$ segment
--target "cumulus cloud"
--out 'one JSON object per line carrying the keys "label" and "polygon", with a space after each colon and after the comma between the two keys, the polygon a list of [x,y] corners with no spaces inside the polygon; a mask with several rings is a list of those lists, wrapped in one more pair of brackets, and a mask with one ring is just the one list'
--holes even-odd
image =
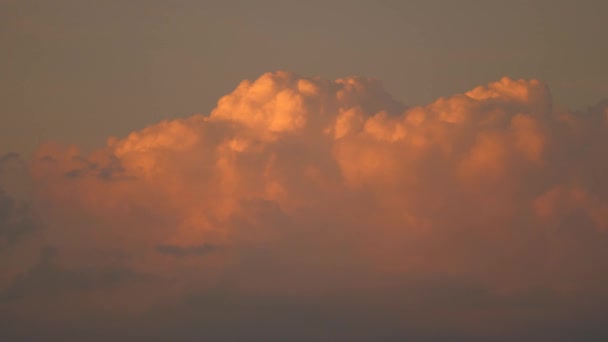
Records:
{"label": "cumulus cloud", "polygon": [[[164,121],[121,138],[110,137],[105,146],[91,152],[50,142],[41,146],[29,163],[37,191],[33,204],[45,224],[37,236],[37,243],[56,247],[54,267],[83,285],[91,279],[114,280],[117,270],[149,275],[148,284],[91,293],[112,296],[114,304],[137,290],[147,295],[130,302],[148,319],[167,321],[162,307],[184,313],[185,320],[198,326],[235,319],[234,326],[253,324],[245,316],[261,307],[270,311],[259,319],[268,324],[275,321],[297,330],[305,326],[304,321],[317,317],[308,335],[339,339],[411,336],[440,338],[442,333],[481,338],[516,330],[532,331],[546,325],[599,315],[601,306],[589,302],[608,304],[608,280],[603,271],[608,253],[608,184],[605,179],[608,164],[602,156],[608,145],[608,105],[604,103],[579,113],[553,109],[549,88],[538,80],[513,80],[508,78],[422,106],[409,108],[388,94],[379,81],[355,76],[331,81],[282,72],[267,73],[254,81],[243,81],[233,92],[221,98],[211,114]],[[4,287],[12,290],[41,268],[34,261]],[[267,339],[285,339],[288,329],[263,330]],[[323,321],[339,330],[355,323],[353,334],[333,332]],[[200,298],[205,305],[184,305],[187,298]],[[356,315],[352,310],[371,310],[377,313]],[[311,317],[295,313],[299,308],[309,310]],[[54,300],[68,295],[54,290]],[[211,301],[213,297],[231,299],[221,303]],[[194,316],[211,317],[204,324]],[[165,332],[178,329],[169,322]],[[102,310],[113,310],[107,302]]]}

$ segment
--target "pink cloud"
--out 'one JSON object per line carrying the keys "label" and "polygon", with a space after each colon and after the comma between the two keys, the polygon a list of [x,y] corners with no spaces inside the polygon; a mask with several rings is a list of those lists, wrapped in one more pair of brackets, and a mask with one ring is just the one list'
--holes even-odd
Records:
{"label": "pink cloud", "polygon": [[[222,97],[210,114],[157,123],[123,138],[112,138],[101,148],[87,153],[74,146],[43,144],[30,163],[37,190],[36,208],[46,226],[33,241],[57,247],[56,265],[69,269],[121,267],[157,279],[174,279],[170,292],[162,286],[147,286],[143,292],[173,298],[222,286],[250,295],[318,296],[351,291],[371,296],[392,284],[408,279],[444,277],[474,284],[492,297],[524,296],[540,289],[568,302],[568,308],[580,309],[578,299],[592,294],[606,299],[600,261],[608,252],[597,241],[608,242],[608,183],[592,170],[607,170],[602,156],[608,144],[606,106],[582,114],[554,111],[548,87],[536,80],[512,80],[508,78],[419,107],[407,108],[391,97],[376,80],[353,77],[333,81],[303,77],[287,72],[274,72],[240,84],[232,93]],[[462,310],[465,319],[454,324],[473,330],[479,320],[489,323],[496,315],[504,318],[503,326],[520,326],[515,313],[534,318],[535,313],[524,306],[510,310],[492,306]],[[142,285],[107,290],[119,299],[107,303],[119,303]],[[432,313],[438,304],[429,299],[419,305]]]}

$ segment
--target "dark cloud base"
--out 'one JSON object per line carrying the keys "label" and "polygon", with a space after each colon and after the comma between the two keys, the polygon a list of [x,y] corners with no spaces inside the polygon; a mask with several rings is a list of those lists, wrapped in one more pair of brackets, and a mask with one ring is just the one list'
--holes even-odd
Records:
{"label": "dark cloud base", "polygon": [[[533,341],[539,340],[562,341],[601,341],[608,337],[608,330],[603,319],[597,318],[608,313],[606,306],[568,312],[556,312],[552,318],[541,314],[513,328],[499,327],[487,327],[498,319],[512,319],[522,312],[512,302],[526,301],[530,311],[560,309],[555,301],[541,309],[538,305],[538,299],[522,298],[500,298],[489,296],[472,289],[457,289],[451,294],[450,285],[443,282],[435,286],[436,290],[417,289],[410,295],[425,297],[423,301],[404,298],[395,293],[371,296],[341,295],[308,298],[284,296],[244,296],[224,290],[191,296],[174,305],[151,310],[140,316],[117,318],[97,312],[81,312],[75,319],[51,325],[47,322],[20,319],[9,312],[2,312],[1,335],[9,341],[34,341],[52,336],[53,340],[122,341],[336,341],[402,341],[406,340],[427,341]],[[493,306],[493,313],[478,317],[475,329],[462,329],[461,310],[477,306]],[[47,310],[66,310],[70,303],[62,303]],[[451,301],[444,299],[455,295]]]}

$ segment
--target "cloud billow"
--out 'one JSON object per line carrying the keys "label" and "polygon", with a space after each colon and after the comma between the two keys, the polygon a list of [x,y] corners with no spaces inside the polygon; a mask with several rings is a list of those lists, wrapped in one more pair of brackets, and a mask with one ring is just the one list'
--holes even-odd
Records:
{"label": "cloud billow", "polygon": [[[31,160],[31,171],[36,187],[36,205],[45,222],[44,237],[58,249],[57,265],[71,270],[122,269],[155,276],[149,284],[131,283],[106,289],[92,288],[90,294],[106,298],[104,309],[123,308],[126,301],[145,319],[166,321],[165,334],[180,325],[164,318],[163,304],[185,317],[198,336],[206,333],[195,329],[199,317],[215,316],[218,326],[234,318],[234,328],[249,326],[248,311],[268,305],[267,325],[275,320],[299,330],[305,323],[297,308],[305,308],[317,319],[309,335],[352,341],[353,336],[399,338],[408,332],[418,337],[465,336],[476,338],[506,336],[514,331],[538,332],[546,324],[570,323],[581,328],[580,316],[592,321],[603,313],[600,303],[608,304],[608,278],[603,273],[608,255],[608,183],[603,176],[608,166],[603,155],[608,147],[608,107],[603,103],[583,113],[554,110],[548,86],[536,80],[504,79],[418,107],[408,107],[391,97],[377,80],[353,77],[331,81],[280,71],[264,74],[255,81],[243,81],[233,92],[221,98],[212,113],[157,123],[122,138],[110,137],[104,147],[85,153],[76,145],[43,144]],[[322,323],[335,322],[337,315],[357,326],[355,335],[333,331]],[[185,298],[211,299],[217,293],[226,302],[184,307]],[[283,338],[279,330],[264,332],[262,337]],[[375,310],[379,315],[355,314],[353,310]],[[94,301],[87,308],[95,312],[100,304]],[[227,304],[240,297],[242,306]]]}

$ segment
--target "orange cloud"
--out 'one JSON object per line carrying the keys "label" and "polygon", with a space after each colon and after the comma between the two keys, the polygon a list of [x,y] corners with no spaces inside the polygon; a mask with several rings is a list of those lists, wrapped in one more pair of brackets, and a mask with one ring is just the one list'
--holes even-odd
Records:
{"label": "orange cloud", "polygon": [[[598,241],[608,242],[608,182],[601,176],[608,164],[601,159],[608,142],[607,106],[591,109],[587,114],[554,111],[548,88],[537,80],[512,80],[508,78],[419,107],[408,108],[392,98],[377,80],[353,77],[332,81],[303,77],[287,72],[274,72],[240,84],[231,94],[223,96],[212,113],[158,123],[123,138],[110,138],[105,146],[92,152],[50,143],[41,146],[30,163],[37,191],[35,206],[45,225],[36,241],[57,247],[54,263],[65,269],[128,269],[139,278],[176,279],[169,292],[153,287],[143,291],[161,291],[171,298],[223,286],[248,295],[319,296],[349,291],[371,295],[391,285],[444,277],[472,284],[493,300],[523,298],[540,289],[580,310],[577,300],[591,293],[605,299],[605,277],[598,273],[608,252]],[[477,319],[493,315],[511,317],[506,324],[519,325],[514,315],[535,315],[526,305],[508,310],[497,304],[465,309],[462,303],[453,308]],[[140,286],[132,284],[116,290],[115,299]],[[432,298],[420,305],[431,313],[435,309]],[[417,297],[421,290],[402,285]],[[86,277],[104,277],[87,270]],[[474,320],[458,323],[470,327]]]}

